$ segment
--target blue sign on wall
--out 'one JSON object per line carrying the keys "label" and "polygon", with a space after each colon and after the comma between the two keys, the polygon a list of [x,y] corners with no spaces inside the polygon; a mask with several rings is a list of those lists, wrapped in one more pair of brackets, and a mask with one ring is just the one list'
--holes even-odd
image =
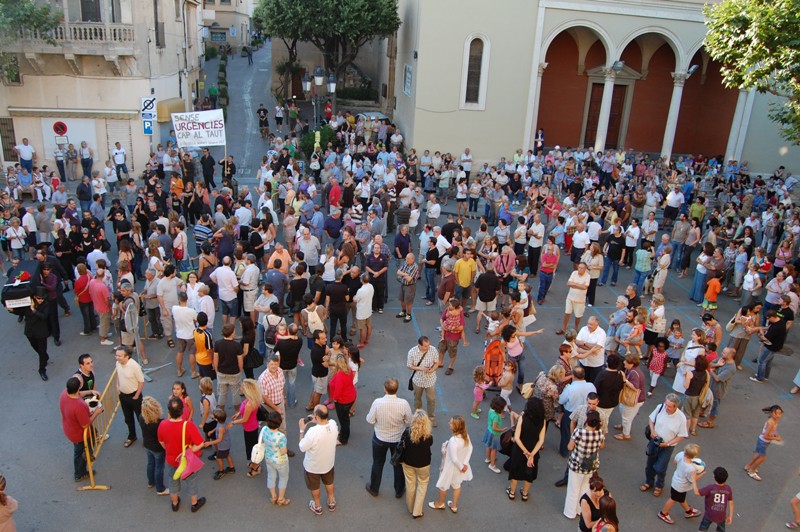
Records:
{"label": "blue sign on wall", "polygon": [[144,120],[142,121],[143,129],[143,134],[148,135],[152,135],[153,133],[153,124],[152,120]]}

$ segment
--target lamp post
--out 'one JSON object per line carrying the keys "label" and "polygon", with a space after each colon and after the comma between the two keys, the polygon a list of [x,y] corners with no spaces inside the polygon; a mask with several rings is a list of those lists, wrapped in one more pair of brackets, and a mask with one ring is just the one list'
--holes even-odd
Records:
{"label": "lamp post", "polygon": [[[322,103],[323,97],[320,93],[323,84],[326,84],[327,94],[335,97],[336,88],[337,82],[334,74],[332,73],[328,76],[326,81],[325,73],[322,67],[316,66],[313,72],[313,82],[316,89],[311,95],[311,99],[313,107],[314,117],[314,126],[315,130],[319,126],[317,106]],[[301,79],[303,91],[310,94],[312,90],[312,80],[307,71]]]}

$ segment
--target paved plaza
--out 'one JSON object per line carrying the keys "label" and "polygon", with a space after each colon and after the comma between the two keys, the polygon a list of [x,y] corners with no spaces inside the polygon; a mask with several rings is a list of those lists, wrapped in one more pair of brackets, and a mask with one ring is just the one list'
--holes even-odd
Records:
{"label": "paved plaza", "polygon": [[[396,281],[390,271],[389,303],[384,314],[372,317],[375,330],[371,344],[363,350],[356,409],[349,446],[336,448],[336,512],[317,517],[307,510],[309,495],[302,477],[302,452],[290,460],[289,507],[271,506],[266,488],[266,474],[247,479],[242,430],[234,427],[232,453],[238,473],[213,481],[214,463],[209,462],[200,473],[199,494],[209,500],[205,508],[193,515],[186,505],[173,514],[167,497],[158,497],[146,486],[145,455],[140,439],[128,449],[123,448],[126,431],[120,411],[96,464],[97,483],[111,485],[108,491],[76,492],[71,459],[73,449],[62,433],[57,400],[81,353],[92,353],[100,390],[115,366],[112,351],[99,345],[97,336],[79,337],[81,317],[72,303],[73,292],[65,294],[73,307],[73,316],[61,319],[63,346],[50,345],[49,382],[42,382],[36,374],[36,358],[15,318],[8,314],[0,323],[0,333],[7,343],[0,353],[4,406],[0,412],[0,469],[8,480],[8,491],[21,505],[15,517],[19,530],[70,531],[162,529],[171,531],[284,529],[313,530],[322,526],[372,531],[384,523],[395,530],[437,528],[475,530],[510,529],[575,530],[578,525],[562,516],[565,489],[552,486],[562,476],[566,461],[558,455],[559,430],[549,425],[530,501],[506,499],[507,474],[493,474],[483,463],[487,402],[480,420],[469,418],[473,386],[472,369],[483,360],[483,336],[474,334],[474,315],[467,320],[469,347],[460,346],[454,374],[447,376],[440,370],[437,384],[438,428],[434,429],[434,454],[427,500],[434,500],[440,458],[438,446],[450,436],[445,420],[456,413],[465,417],[474,448],[471,461],[475,480],[465,484],[458,514],[426,508],[423,520],[412,520],[402,500],[395,499],[391,488],[392,474],[387,463],[380,496],[375,500],[363,490],[370,473],[372,428],[364,418],[373,399],[383,395],[383,380],[395,376],[401,383],[400,397],[412,399],[405,386],[411,372],[405,368],[406,354],[420,335],[428,335],[436,345],[439,316],[434,307],[424,307],[421,288],[410,324],[394,317],[399,310]],[[737,509],[731,530],[780,530],[791,517],[789,501],[800,488],[800,432],[798,398],[788,393],[800,362],[800,347],[794,327],[787,343],[792,356],[777,355],[768,384],[750,382],[757,342],[751,342],[743,369],[736,375],[713,430],[699,429],[695,439],[709,468],[727,467]],[[669,527],[655,517],[669,492],[657,499],[638,490],[644,479],[645,452],[644,421],[671,387],[671,369],[635,419],[631,442],[609,438],[600,454],[600,473],[617,502],[621,530],[660,530]],[[246,58],[234,57],[228,64],[232,103],[228,111],[228,153],[234,154],[241,173],[239,183],[253,186],[265,145],[258,135],[254,111],[261,102],[273,113],[274,103],[269,95],[270,45],[254,53],[254,65],[248,66]],[[562,338],[554,333],[561,325],[571,263],[563,257],[552,287],[532,329],[544,328],[546,333],[528,339],[525,367],[528,382],[555,363]],[[752,481],[742,469],[752,455],[757,436],[766,420],[760,408],[777,403],[785,409],[779,431],[787,445],[772,447],[760,472],[763,482]],[[688,299],[692,278],[680,279],[671,271],[664,289],[668,322],[679,318],[685,332],[701,324],[697,307]],[[144,394],[156,397],[165,407],[175,376],[174,353],[163,340],[145,342],[151,367],[174,363],[152,373],[153,382],[145,384]],[[306,365],[298,371],[298,407],[287,414],[289,448],[297,451],[297,423],[312,386],[307,348],[301,353]],[[617,287],[598,287],[596,305],[588,309],[583,321],[595,314],[604,329],[616,298],[634,275],[623,268]],[[736,302],[723,296],[716,316],[723,325],[736,311]],[[686,520],[675,510],[675,530],[696,530],[700,519]],[[197,381],[184,378],[193,398],[198,398]],[[514,409],[521,409],[525,401],[515,392],[512,397]],[[702,509],[702,501],[690,495],[689,504]],[[538,290],[537,278],[528,283]],[[619,423],[618,411],[610,421]],[[709,473],[700,484],[711,482]],[[505,156],[518,148],[509,146]]]}

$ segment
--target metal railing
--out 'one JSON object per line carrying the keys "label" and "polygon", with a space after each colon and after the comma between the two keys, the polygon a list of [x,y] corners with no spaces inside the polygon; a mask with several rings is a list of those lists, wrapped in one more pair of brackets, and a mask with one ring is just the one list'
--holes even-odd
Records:
{"label": "metal railing", "polygon": [[78,487],[77,491],[94,490],[107,490],[111,487],[107,485],[96,485],[94,475],[93,466],[108,435],[114,418],[120,406],[118,387],[118,381],[115,368],[100,397],[100,403],[104,410],[95,418],[94,422],[84,429],[84,448],[90,482],[89,486]]}
{"label": "metal railing", "polygon": [[19,29],[19,35],[22,40],[43,43],[54,41],[58,44],[69,43],[133,43],[135,39],[134,25],[129,24],[113,23],[109,24],[99,23],[76,22],[67,24],[63,23],[52,30],[45,32],[23,28]]}

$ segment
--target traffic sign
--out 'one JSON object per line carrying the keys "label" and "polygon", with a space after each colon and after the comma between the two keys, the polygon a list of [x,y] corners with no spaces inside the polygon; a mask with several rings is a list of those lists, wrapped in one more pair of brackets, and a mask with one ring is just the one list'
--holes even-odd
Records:
{"label": "traffic sign", "polygon": [[142,121],[143,129],[143,134],[148,135],[153,135],[153,121],[151,120],[144,120]]}
{"label": "traffic sign", "polygon": [[157,113],[153,112],[142,112],[141,115],[142,120],[156,120],[157,116]]}
{"label": "traffic sign", "polygon": [[58,121],[53,124],[53,130],[55,134],[59,136],[63,136],[67,133],[68,129],[66,124],[62,121]]}

